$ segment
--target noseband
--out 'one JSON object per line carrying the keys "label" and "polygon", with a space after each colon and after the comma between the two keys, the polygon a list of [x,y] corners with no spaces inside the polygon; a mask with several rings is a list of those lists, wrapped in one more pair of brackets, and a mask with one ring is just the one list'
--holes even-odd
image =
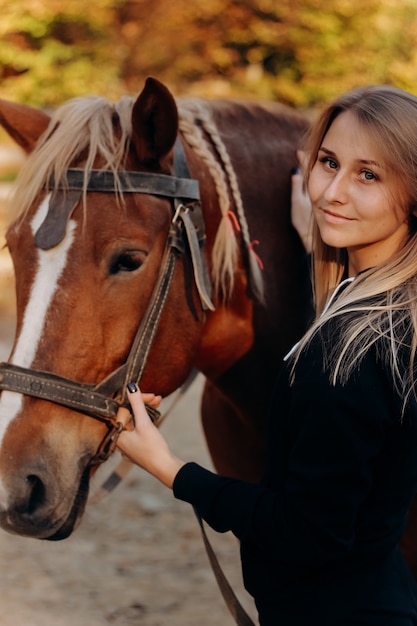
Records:
{"label": "noseband", "polygon": [[[90,464],[97,464],[107,460],[114,449],[123,426],[116,418],[119,407],[128,405],[125,387],[129,381],[141,381],[143,373],[168,295],[178,257],[188,249],[191,257],[195,282],[203,310],[214,309],[210,296],[210,282],[204,256],[205,228],[201,207],[198,181],[191,179],[181,143],[177,139],[174,156],[174,169],[177,176],[136,172],[119,172],[117,180],[111,171],[91,170],[86,192],[123,193],[141,193],[166,197],[173,199],[173,212],[160,271],[145,313],[140,323],[125,363],[96,385],[81,383],[52,373],[22,367],[9,363],[0,363],[0,390],[7,390],[46,400],[82,413],[105,423],[109,429]],[[60,194],[60,211],[50,211],[35,235],[36,246],[45,249],[55,247],[65,235],[68,220],[73,210],[80,200],[84,189],[84,171],[70,168],[67,172],[68,186],[54,188],[53,194]],[[159,412],[147,406],[151,419],[156,420]]]}

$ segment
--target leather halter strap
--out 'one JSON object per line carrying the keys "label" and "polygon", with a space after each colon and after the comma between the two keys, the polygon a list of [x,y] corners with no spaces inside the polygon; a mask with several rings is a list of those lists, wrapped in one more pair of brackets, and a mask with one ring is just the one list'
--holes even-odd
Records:
{"label": "leather halter strap", "polygon": [[[186,200],[200,200],[198,180],[183,178],[157,173],[152,173],[129,171],[119,171],[116,178],[113,172],[106,170],[91,170],[87,184],[87,190],[91,192],[108,192],[113,193],[119,189],[125,193],[135,193],[155,195]],[[83,189],[85,174],[83,169],[74,168],[67,170],[66,183],[61,183],[56,186],[52,182],[51,187],[70,191]]]}
{"label": "leather halter strap", "polygon": [[116,176],[112,171],[94,169],[89,172],[87,180],[84,169],[68,169],[66,173],[66,179],[55,183],[52,177],[46,188],[52,191],[47,215],[35,234],[35,242],[38,247],[45,250],[53,248],[63,240],[67,229],[67,225],[73,211],[80,201],[83,192],[118,193],[150,194],[174,199],[182,202],[199,201],[200,197],[198,180],[190,179],[182,146],[178,139],[175,148],[175,154],[174,167],[181,170],[183,177],[170,176],[165,174],[128,171],[119,171]]}
{"label": "leather halter strap", "polygon": [[[72,409],[106,423],[110,431],[100,445],[97,453],[90,463],[100,463],[106,460],[114,450],[122,426],[115,420],[119,407],[127,405],[125,385],[130,381],[140,381],[168,294],[178,257],[188,247],[192,261],[195,280],[203,309],[214,309],[210,296],[210,284],[204,255],[202,251],[205,241],[204,221],[199,201],[198,181],[189,179],[189,174],[181,142],[177,140],[175,148],[174,169],[182,178],[171,177],[162,174],[144,175],[148,183],[152,180],[155,187],[142,186],[146,191],[138,191],[139,172],[127,173],[120,180],[133,176],[136,182],[136,191],[116,188],[112,175],[102,177],[100,171],[94,169],[87,185],[87,191],[148,193],[170,197],[174,198],[174,211],[160,272],[149,303],[138,329],[126,362],[97,385],[84,384],[52,373],[18,366],[11,363],[0,363],[0,390],[13,391],[52,402]],[[71,185],[80,185],[76,190],[81,194],[83,183],[82,170],[68,170]],[[157,421],[158,412],[147,406],[151,419]],[[179,191],[188,193],[186,198],[175,195]],[[175,182],[166,188],[166,181],[171,178]],[[157,186],[162,180],[164,192]],[[97,189],[98,180],[105,188]],[[46,220],[36,234],[41,232]]]}

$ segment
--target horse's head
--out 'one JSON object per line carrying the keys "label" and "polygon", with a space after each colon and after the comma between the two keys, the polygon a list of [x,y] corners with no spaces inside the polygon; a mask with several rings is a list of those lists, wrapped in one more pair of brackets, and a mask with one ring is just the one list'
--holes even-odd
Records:
{"label": "horse's head", "polygon": [[[188,191],[187,180],[174,172],[174,147],[179,129],[176,103],[166,87],[150,78],[137,100],[123,99],[114,106],[99,98],[76,99],[63,106],[52,116],[26,106],[0,101],[0,122],[29,155],[18,180],[15,201],[19,214],[7,231],[7,242],[15,267],[17,304],[17,332],[8,366],[3,366],[0,377],[4,384],[0,402],[0,525],[7,531],[38,538],[61,539],[70,534],[83,513],[92,466],[100,443],[114,426],[114,399],[129,376],[141,376],[141,387],[165,395],[181,385],[191,369],[200,340],[204,318],[191,262],[181,249],[193,246],[182,234],[194,225],[182,222],[179,230],[173,230],[173,217],[181,202],[195,201],[195,190]],[[159,306],[147,317],[145,332],[157,331],[150,340],[138,338],[133,361],[126,365],[139,325],[159,283]],[[96,420],[90,418],[94,411],[88,404],[95,394],[112,397]],[[174,250],[169,283],[160,283],[169,241]],[[139,193],[131,192],[137,184]]]}

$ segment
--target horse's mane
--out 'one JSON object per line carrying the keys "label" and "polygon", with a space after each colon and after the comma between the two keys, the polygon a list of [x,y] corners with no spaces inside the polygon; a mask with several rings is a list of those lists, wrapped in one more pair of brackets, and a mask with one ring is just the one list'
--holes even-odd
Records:
{"label": "horse's mane", "polygon": [[[231,208],[230,189],[237,213],[241,233],[248,254],[249,268],[251,275],[251,287],[254,294],[259,300],[263,302],[263,281],[258,263],[251,249],[249,230],[237,179],[230,157],[204,100],[185,100],[178,104],[179,115],[180,119],[179,126],[187,142],[207,165],[213,179],[217,192],[222,218],[216,236],[212,252],[212,277],[215,293],[230,294],[233,288],[234,270],[237,261],[238,247],[236,237],[231,234],[231,223],[228,217]],[[210,139],[217,153],[218,161],[209,148],[206,136]]]}
{"label": "horse's mane", "polygon": [[[66,183],[66,171],[79,154],[85,153],[86,157],[84,180],[85,190],[90,172],[97,157],[100,156],[104,161],[102,168],[113,171],[117,179],[117,172],[124,169],[124,161],[127,151],[127,146],[132,135],[131,116],[133,101],[130,97],[123,97],[119,102],[112,104],[105,99],[97,96],[71,99],[54,112],[48,127],[39,140],[34,150],[29,156],[20,170],[16,183],[11,210],[15,212],[14,218],[25,214],[43,189],[53,180],[56,185]],[[113,123],[117,115],[120,122],[120,137],[115,138]]]}
{"label": "horse's mane", "polygon": [[[31,205],[35,202],[41,191],[53,181],[57,184],[66,184],[66,170],[76,157],[82,153],[86,155],[84,186],[84,206],[86,206],[86,188],[89,175],[97,156],[103,161],[102,169],[113,171],[117,182],[119,171],[125,169],[125,160],[132,135],[131,115],[134,99],[129,97],[123,97],[115,104],[97,96],[71,99],[53,113],[49,126],[22,167],[16,182],[12,203],[14,219],[25,214]],[[262,279],[258,266],[250,252],[250,239],[237,179],[229,156],[207,106],[202,100],[183,100],[178,103],[180,131],[187,142],[206,164],[215,183],[222,215],[212,252],[212,277],[215,295],[226,297],[231,294],[238,249],[236,238],[231,234],[228,216],[231,206],[230,191],[237,211],[241,233],[248,250],[252,276],[252,287],[262,300]],[[119,122],[121,135],[115,137],[113,125],[116,117]],[[217,152],[217,160],[208,145],[207,136]]]}

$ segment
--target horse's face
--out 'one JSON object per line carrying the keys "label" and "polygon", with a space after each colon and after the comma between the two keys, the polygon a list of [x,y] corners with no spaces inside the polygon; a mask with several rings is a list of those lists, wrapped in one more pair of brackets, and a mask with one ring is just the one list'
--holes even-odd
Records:
{"label": "horse's face", "polygon": [[[123,206],[114,193],[87,193],[87,208],[79,201],[70,218],[62,241],[49,249],[40,249],[35,242],[35,235],[49,209],[50,195],[42,190],[25,215],[10,227],[6,237],[15,268],[17,301],[17,332],[10,361],[16,365],[50,372],[84,383],[97,384],[124,362],[158,277],[172,214],[171,202],[167,199],[141,194],[125,194]],[[59,539],[70,534],[83,513],[91,470],[90,462],[107,430],[107,426],[86,416],[53,403],[4,390],[0,400],[0,524],[5,530],[38,538]],[[179,260],[141,386],[165,395],[180,385],[192,367],[201,334],[202,318],[195,293],[185,289],[183,260]],[[132,112],[133,136],[127,162],[130,169],[145,169],[168,173],[172,163],[172,147],[177,131],[176,105],[169,93],[157,83],[149,83],[135,105]],[[35,127],[16,120],[14,136],[24,134],[28,145],[36,136]],[[71,166],[82,167],[85,155],[72,162]],[[45,129],[43,114],[39,118],[40,131]],[[100,167],[100,157],[96,157],[95,167]]]}

